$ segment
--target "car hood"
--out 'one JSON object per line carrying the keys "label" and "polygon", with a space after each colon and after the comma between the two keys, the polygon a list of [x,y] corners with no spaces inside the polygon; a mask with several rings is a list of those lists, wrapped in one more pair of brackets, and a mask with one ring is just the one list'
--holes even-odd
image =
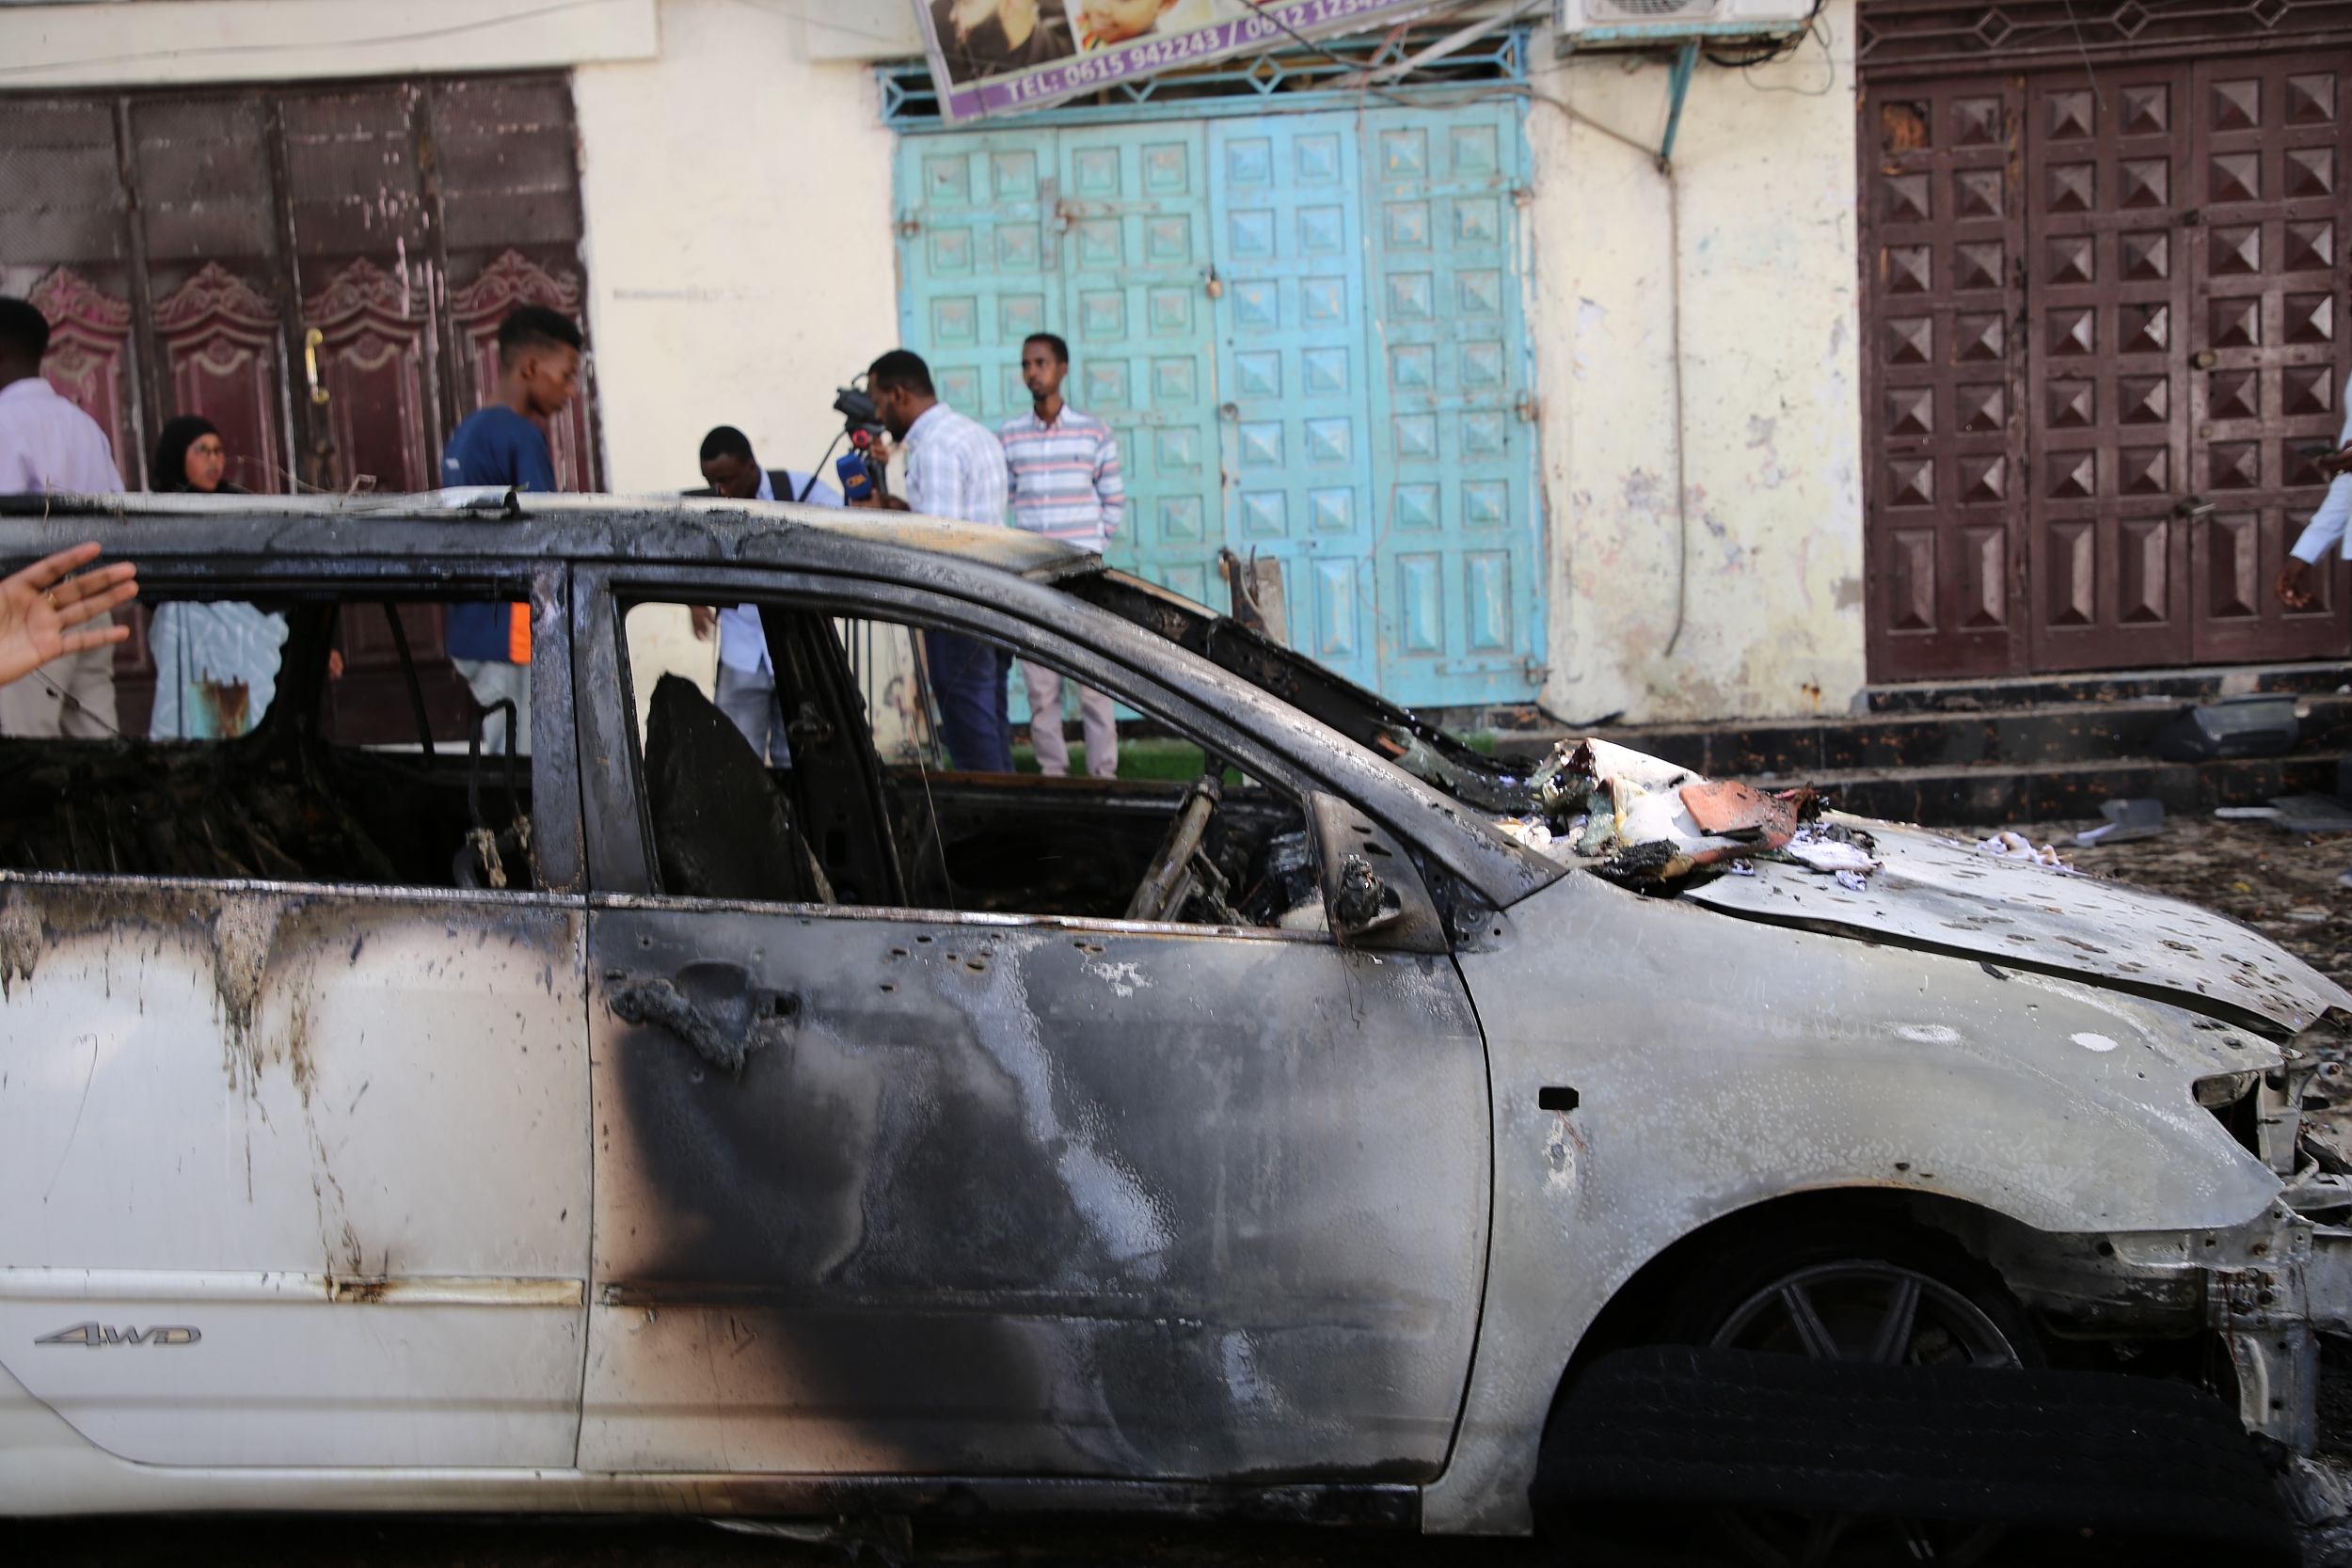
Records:
{"label": "car hood", "polygon": [[1750,875],[1724,875],[1684,889],[1680,896],[1729,915],[1889,944],[1978,958],[1999,967],[2061,975],[2175,1004],[2275,1034],[2306,1030],[2331,1007],[2352,1008],[2352,994],[2256,931],[2196,905],[2125,884],[1980,852],[1968,842],[1924,830],[1832,813],[1826,818],[1868,834],[1881,865],[1856,887],[1797,863],[1757,858]]}

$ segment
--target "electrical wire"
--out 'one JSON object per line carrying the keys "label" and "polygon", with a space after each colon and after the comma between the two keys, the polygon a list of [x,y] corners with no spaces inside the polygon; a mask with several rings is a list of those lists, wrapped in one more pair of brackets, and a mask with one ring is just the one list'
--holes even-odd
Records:
{"label": "electrical wire", "polygon": [[1749,45],[1743,53],[1725,53],[1707,52],[1704,56],[1710,63],[1722,68],[1746,70],[1792,56],[1806,38],[1812,36],[1825,7],[1826,0],[1815,0],[1802,28],[1784,37],[1767,40]]}

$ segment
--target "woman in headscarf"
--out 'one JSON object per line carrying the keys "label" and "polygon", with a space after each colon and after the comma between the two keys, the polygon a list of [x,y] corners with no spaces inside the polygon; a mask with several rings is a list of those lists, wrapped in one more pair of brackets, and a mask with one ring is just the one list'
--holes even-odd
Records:
{"label": "woman in headscarf", "polygon": [[155,491],[232,494],[249,493],[238,485],[225,482],[228,461],[224,441],[215,424],[200,416],[181,416],[167,421],[161,434],[151,472]]}
{"label": "woman in headscarf", "polygon": [[[154,610],[149,645],[157,666],[157,684],[148,736],[151,739],[230,739],[249,732],[269,708],[288,629],[284,617],[241,602],[170,601]],[[182,416],[169,420],[161,433],[151,474],[157,492],[243,495],[245,490],[225,481],[228,455],[216,427],[199,416]]]}

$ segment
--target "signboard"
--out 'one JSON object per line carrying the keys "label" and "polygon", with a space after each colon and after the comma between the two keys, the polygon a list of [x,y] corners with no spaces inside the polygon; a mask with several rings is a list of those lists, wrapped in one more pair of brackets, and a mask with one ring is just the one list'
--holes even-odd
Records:
{"label": "signboard", "polygon": [[1430,0],[916,0],[943,118],[951,122],[1042,108],[1073,97],[1159,72],[1293,41],[1397,22],[1431,8]]}

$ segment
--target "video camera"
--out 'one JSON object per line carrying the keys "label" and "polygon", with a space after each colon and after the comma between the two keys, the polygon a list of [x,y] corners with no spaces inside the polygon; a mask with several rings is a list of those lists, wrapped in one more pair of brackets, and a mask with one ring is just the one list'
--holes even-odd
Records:
{"label": "video camera", "polygon": [[873,460],[874,443],[886,434],[869,392],[854,388],[839,388],[832,408],[845,418],[845,434],[853,451],[837,459],[836,469],[845,499],[859,502],[876,494],[882,484],[882,465]]}

